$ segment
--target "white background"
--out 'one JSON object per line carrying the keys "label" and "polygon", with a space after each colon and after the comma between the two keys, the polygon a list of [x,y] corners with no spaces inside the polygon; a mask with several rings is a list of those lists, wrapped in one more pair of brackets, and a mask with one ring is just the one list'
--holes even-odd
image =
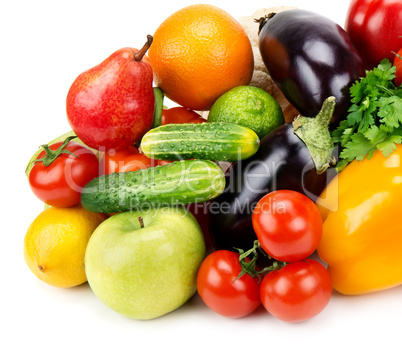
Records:
{"label": "white background", "polygon": [[[109,309],[96,298],[87,284],[71,289],[53,288],[39,281],[29,270],[24,261],[22,251],[24,235],[29,225],[44,207],[29,190],[24,171],[27,162],[38,146],[69,130],[65,112],[65,97],[72,82],[81,72],[97,64],[116,50],[124,46],[141,47],[147,34],[152,34],[160,23],[173,12],[196,1],[133,1],[114,0],[24,1],[2,1],[0,8],[0,105],[2,135],[1,198],[1,279],[0,320],[1,330],[0,358],[135,358],[160,358],[170,355],[179,358],[238,358],[247,356],[263,358],[302,356],[319,358],[332,357],[350,358],[400,357],[400,347],[402,312],[402,287],[364,296],[347,297],[335,293],[325,311],[313,319],[299,324],[288,324],[275,319],[261,308],[251,316],[240,320],[233,320],[221,317],[206,308],[197,295],[177,311],[153,321],[137,321],[125,318]],[[252,14],[260,8],[282,5],[293,5],[321,13],[343,25],[349,0],[325,1],[254,1],[214,1],[209,2],[224,9],[236,18]]]}

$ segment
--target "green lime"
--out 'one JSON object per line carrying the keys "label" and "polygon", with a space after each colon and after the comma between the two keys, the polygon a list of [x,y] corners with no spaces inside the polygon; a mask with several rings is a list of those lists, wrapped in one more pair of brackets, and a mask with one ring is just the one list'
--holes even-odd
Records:
{"label": "green lime", "polygon": [[284,123],[284,118],[281,107],[275,99],[267,92],[259,88],[252,86],[239,86],[230,90],[219,97],[213,105],[208,116],[208,122],[230,122],[247,127],[255,131],[261,139],[276,128]]}

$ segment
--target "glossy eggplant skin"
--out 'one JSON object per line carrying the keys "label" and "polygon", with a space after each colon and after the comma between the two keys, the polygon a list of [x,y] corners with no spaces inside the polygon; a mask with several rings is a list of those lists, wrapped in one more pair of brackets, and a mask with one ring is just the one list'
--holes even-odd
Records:
{"label": "glossy eggplant skin", "polygon": [[257,239],[252,226],[252,211],[259,200],[266,194],[272,191],[282,189],[294,190],[302,193],[315,200],[335,174],[335,170],[329,169],[322,174],[318,174],[307,146],[294,132],[292,124],[286,124],[279,127],[261,141],[260,148],[254,156],[246,160],[236,162],[226,174],[226,187],[223,193],[212,201],[209,208],[209,223],[213,246],[217,249],[224,249],[233,250],[239,247],[245,251],[253,247],[253,242]]}
{"label": "glossy eggplant skin", "polygon": [[262,59],[272,78],[284,94],[287,99],[303,116],[314,117],[318,112],[323,101],[330,96],[336,96],[337,104],[331,122],[332,129],[346,117],[350,102],[349,88],[359,77],[364,76],[364,65],[361,57],[351,41],[348,34],[337,24],[324,16],[302,9],[293,9],[269,15],[264,19],[260,19],[259,46]]}

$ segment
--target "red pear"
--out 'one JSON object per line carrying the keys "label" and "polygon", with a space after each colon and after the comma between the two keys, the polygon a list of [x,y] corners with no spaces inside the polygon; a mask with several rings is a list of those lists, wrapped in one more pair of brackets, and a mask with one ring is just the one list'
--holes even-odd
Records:
{"label": "red pear", "polygon": [[110,149],[120,149],[128,147],[138,141],[152,126],[155,102],[153,88],[153,71],[148,59],[145,54],[152,42],[152,36],[148,35],[148,41],[141,50],[127,47],[115,52],[98,65],[84,72],[77,77],[69,89],[66,102],[67,116],[71,127],[78,137],[89,147],[103,151]]}

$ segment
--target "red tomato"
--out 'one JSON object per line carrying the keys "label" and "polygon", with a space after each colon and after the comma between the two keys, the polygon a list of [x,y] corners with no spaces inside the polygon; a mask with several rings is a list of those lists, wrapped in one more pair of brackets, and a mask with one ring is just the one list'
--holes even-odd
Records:
{"label": "red tomato", "polygon": [[[29,184],[34,194],[42,201],[51,206],[60,207],[70,207],[79,203],[81,191],[85,184],[99,175],[99,162],[95,154],[86,147],[74,142],[68,142],[64,149],[71,152],[73,155],[66,153],[61,153],[50,165],[45,166],[43,162],[35,162],[29,174]],[[64,143],[58,142],[49,146],[50,150],[55,151]],[[38,155],[37,159],[42,158],[47,152],[43,151]]]}
{"label": "red tomato", "polygon": [[239,253],[232,252],[227,250],[218,250],[208,255],[201,265],[197,277],[197,286],[198,292],[203,301],[210,309],[223,316],[233,318],[239,318],[247,316],[255,310],[261,303],[259,291],[259,279],[246,274],[235,280],[241,271],[241,266],[239,262]]}
{"label": "red tomato", "polygon": [[291,322],[298,322],[306,320],[317,315],[326,307],[330,300],[332,292],[332,283],[328,272],[324,266],[315,260],[307,259],[302,261],[290,263],[280,269],[269,272],[261,282],[260,293],[262,303],[266,310],[275,317],[284,321]]}
{"label": "red tomato", "polygon": [[367,69],[371,69],[379,64],[382,59],[387,58],[392,62],[394,56],[393,52],[397,52],[402,46],[402,38],[399,36],[402,35],[402,1],[398,0],[352,0],[346,16],[345,29],[357,49],[362,57]]}
{"label": "red tomato", "polygon": [[163,109],[162,114],[161,125],[171,124],[192,123],[202,123],[207,121],[203,117],[194,111],[183,107],[174,107],[169,109]]}
{"label": "red tomato", "polygon": [[140,153],[136,147],[131,146],[121,150],[116,150],[112,149],[104,152],[101,158],[101,164],[100,166],[102,174],[109,174],[115,172],[123,172],[136,171],[140,169],[144,169],[158,165],[158,160],[153,160]]}
{"label": "red tomato", "polygon": [[280,261],[289,262],[299,261],[306,258],[316,250],[320,242],[322,234],[322,221],[320,213],[315,204],[306,196],[298,192],[289,190],[279,190],[267,194],[260,200],[254,210],[252,220],[254,230],[263,249],[272,257]]}
{"label": "red tomato", "polygon": [[396,76],[394,80],[395,84],[399,87],[401,85],[402,81],[402,47],[395,56],[394,59],[393,64],[396,68],[395,76]]}

